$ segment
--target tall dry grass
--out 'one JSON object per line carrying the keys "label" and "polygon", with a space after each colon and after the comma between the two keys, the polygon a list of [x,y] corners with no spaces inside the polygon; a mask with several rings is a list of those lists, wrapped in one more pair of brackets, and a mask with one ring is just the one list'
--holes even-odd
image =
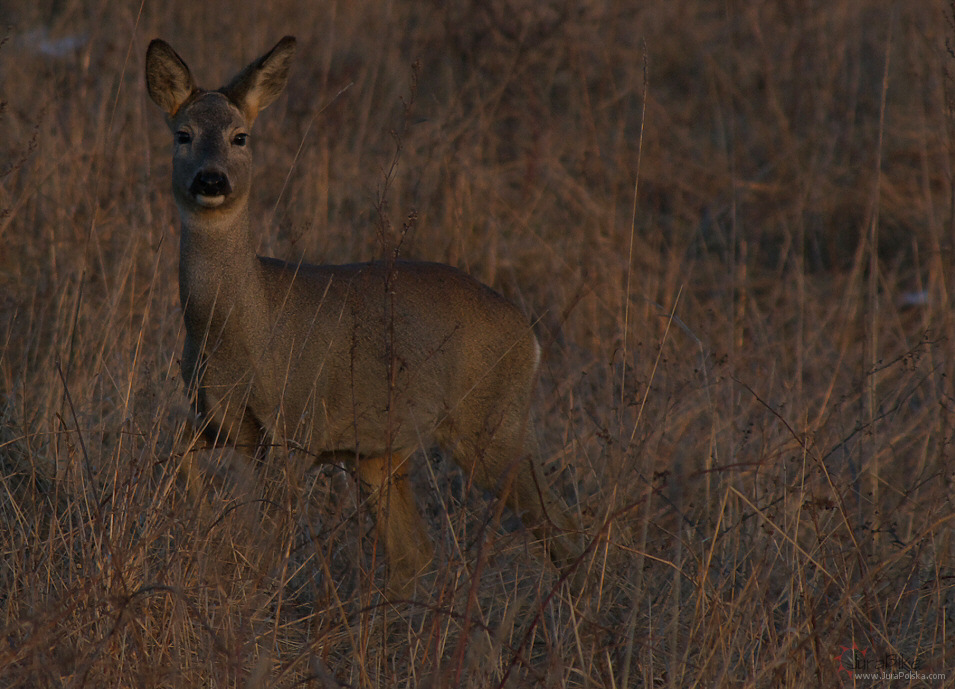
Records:
{"label": "tall dry grass", "polygon": [[[860,670],[886,660],[955,678],[955,612],[952,258],[955,67],[952,7],[929,2],[628,3],[522,1],[262,3],[112,3],[93,1],[3,4],[0,55],[0,684],[7,686],[267,687],[789,687],[850,685],[853,653]],[[536,426],[555,479],[591,529],[587,587],[575,591],[548,569],[526,531],[486,520],[494,507],[440,457],[423,452],[415,480],[440,552],[440,567],[411,601],[382,604],[380,563],[352,477],[337,468],[311,469],[295,455],[258,468],[234,453],[197,447],[179,380],[181,321],[176,288],[178,220],[169,195],[169,134],[143,91],[142,57],[150,37],[170,39],[206,85],[227,77],[289,32],[302,42],[288,93],[257,122],[255,206],[264,253],[329,263],[380,256],[382,234],[418,212],[401,253],[463,267],[524,306],[546,348]],[[891,686],[941,686],[944,681],[909,675]]]}

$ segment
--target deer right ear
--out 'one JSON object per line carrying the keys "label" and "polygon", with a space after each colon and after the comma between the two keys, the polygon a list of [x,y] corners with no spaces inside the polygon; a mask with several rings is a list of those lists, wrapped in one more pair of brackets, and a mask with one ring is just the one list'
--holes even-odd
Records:
{"label": "deer right ear", "polygon": [[145,73],[148,92],[153,101],[163,109],[169,118],[173,118],[182,105],[197,89],[196,84],[186,64],[167,42],[155,38],[147,47]]}

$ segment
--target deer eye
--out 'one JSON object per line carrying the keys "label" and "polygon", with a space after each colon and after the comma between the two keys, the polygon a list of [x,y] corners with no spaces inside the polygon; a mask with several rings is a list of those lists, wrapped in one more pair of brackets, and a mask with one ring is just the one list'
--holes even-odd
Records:
{"label": "deer eye", "polygon": [[245,146],[248,141],[248,134],[244,133],[239,133],[234,136],[232,140],[233,145],[238,146]]}
{"label": "deer eye", "polygon": [[192,135],[189,131],[177,131],[174,135],[174,139],[176,144],[189,144],[192,140]]}

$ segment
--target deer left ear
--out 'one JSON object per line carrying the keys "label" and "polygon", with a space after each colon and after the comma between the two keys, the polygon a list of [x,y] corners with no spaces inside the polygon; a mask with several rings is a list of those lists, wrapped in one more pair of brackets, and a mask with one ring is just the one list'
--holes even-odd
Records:
{"label": "deer left ear", "polygon": [[168,118],[172,118],[197,89],[196,84],[187,65],[168,43],[159,39],[154,39],[147,48],[145,71],[148,92],[153,101],[165,111]]}
{"label": "deer left ear", "polygon": [[292,36],[285,36],[270,51],[249,65],[221,90],[242,112],[250,127],[260,111],[272,103],[281,93],[287,84],[291,62],[296,49],[296,39]]}

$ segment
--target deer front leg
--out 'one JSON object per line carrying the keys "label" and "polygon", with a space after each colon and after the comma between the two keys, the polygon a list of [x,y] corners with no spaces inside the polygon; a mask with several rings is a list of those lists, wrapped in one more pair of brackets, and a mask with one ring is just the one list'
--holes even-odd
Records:
{"label": "deer front leg", "polygon": [[388,591],[394,594],[407,594],[413,590],[415,580],[430,564],[433,558],[433,546],[415,502],[407,474],[410,453],[402,457],[392,456],[361,458],[357,464],[358,473],[374,507],[378,540],[384,544],[388,560]]}

